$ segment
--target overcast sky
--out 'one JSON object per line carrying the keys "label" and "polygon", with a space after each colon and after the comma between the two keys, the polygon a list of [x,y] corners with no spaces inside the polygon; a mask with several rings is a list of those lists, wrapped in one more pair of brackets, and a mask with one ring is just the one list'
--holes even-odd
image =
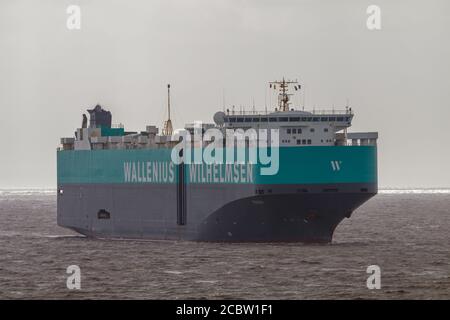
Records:
{"label": "overcast sky", "polygon": [[[224,96],[227,105],[251,106],[253,98],[258,109],[264,109],[264,104],[276,101],[267,91],[267,82],[283,77],[298,78],[306,90],[306,106],[320,108],[345,106],[347,98],[356,113],[352,131],[379,131],[379,187],[450,187],[450,2],[446,0],[415,1],[407,0],[326,0],[164,0],[158,1],[114,0],[0,0],[0,161],[0,188],[19,187],[56,187],[56,150],[61,136],[72,136],[75,128],[81,126],[81,114],[99,102],[113,112],[113,123],[123,123],[128,130],[143,130],[147,124],[162,125],[165,115],[166,83],[172,84],[174,126],[178,128],[195,120],[211,121],[214,112],[221,110]],[[366,8],[374,3],[381,8],[381,31],[368,31]],[[81,30],[68,30],[66,9],[71,3],[81,7]],[[304,98],[300,96],[293,99],[298,104]]]}

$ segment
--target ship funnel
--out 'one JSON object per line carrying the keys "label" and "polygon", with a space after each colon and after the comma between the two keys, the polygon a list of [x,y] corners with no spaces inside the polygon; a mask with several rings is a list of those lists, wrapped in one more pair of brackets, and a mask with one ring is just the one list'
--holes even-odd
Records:
{"label": "ship funnel", "polygon": [[89,112],[90,118],[89,126],[93,128],[100,128],[102,127],[107,128],[111,128],[112,117],[111,112],[105,110],[98,104],[92,109],[88,109],[87,111]]}

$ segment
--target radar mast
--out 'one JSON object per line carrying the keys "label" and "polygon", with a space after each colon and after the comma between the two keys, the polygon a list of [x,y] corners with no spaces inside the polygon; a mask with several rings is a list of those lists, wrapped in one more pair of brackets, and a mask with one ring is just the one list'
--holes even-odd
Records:
{"label": "radar mast", "polygon": [[293,81],[291,80],[287,80],[283,77],[282,81],[277,81],[269,82],[271,88],[272,88],[277,91],[277,85],[278,87],[278,92],[279,90],[278,99],[279,110],[282,111],[289,111],[290,97],[294,94],[288,93],[289,89],[289,85],[293,84],[294,86],[295,91],[297,91],[301,89],[301,85],[299,85],[297,80]]}

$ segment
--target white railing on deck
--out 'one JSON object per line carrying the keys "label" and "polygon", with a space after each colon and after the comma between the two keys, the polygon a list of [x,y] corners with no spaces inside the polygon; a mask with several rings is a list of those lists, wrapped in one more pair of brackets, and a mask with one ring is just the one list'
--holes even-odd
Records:
{"label": "white railing on deck", "polygon": [[[288,111],[301,111],[310,113],[313,115],[352,115],[353,113],[352,109],[350,108],[344,110],[342,109],[322,109],[304,110],[294,109]],[[228,116],[245,115],[268,115],[275,112],[281,112],[280,110],[274,111],[276,110],[263,110],[265,111],[257,110],[244,110],[246,109],[235,110],[227,109],[224,113]]]}

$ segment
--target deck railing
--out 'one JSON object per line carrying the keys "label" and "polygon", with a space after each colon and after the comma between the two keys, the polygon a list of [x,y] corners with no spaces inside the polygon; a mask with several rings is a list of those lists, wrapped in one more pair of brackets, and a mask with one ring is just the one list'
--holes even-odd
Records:
{"label": "deck railing", "polygon": [[[313,115],[352,115],[353,113],[352,108],[347,108],[349,109],[321,109],[303,110],[293,109],[289,111],[302,111],[311,113]],[[227,116],[238,115],[256,115],[256,116],[260,115],[262,116],[270,114],[276,112],[280,112],[281,114],[281,111],[277,110],[278,111],[270,110],[242,110],[244,109],[238,110],[232,110],[228,109],[224,112]]]}

